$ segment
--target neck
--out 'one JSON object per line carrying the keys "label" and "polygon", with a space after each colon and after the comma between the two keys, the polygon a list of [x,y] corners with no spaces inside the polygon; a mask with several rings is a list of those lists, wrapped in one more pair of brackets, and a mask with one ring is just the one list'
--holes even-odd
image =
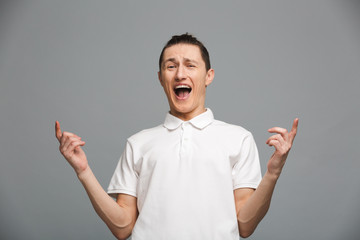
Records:
{"label": "neck", "polygon": [[200,109],[190,112],[185,113],[183,112],[179,112],[174,110],[170,110],[170,114],[184,121],[188,121],[197,116],[207,111],[205,107],[201,109]]}

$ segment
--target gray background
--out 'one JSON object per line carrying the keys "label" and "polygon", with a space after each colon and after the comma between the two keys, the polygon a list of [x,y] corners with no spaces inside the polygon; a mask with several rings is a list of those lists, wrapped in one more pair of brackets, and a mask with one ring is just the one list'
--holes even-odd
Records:
{"label": "gray background", "polygon": [[143,129],[155,126],[162,122],[168,109],[167,101],[157,78],[157,63],[159,54],[164,44],[172,35],[187,32],[195,34],[209,49],[216,79],[208,89],[207,104],[214,112],[216,118],[245,127],[254,134],[259,149],[263,174],[273,150],[264,143],[270,135],[266,130],[274,125],[290,128],[294,117],[300,117],[299,132],[281,177],[277,185],[270,210],[250,239],[360,239],[359,170],[359,142],[360,12],[360,1],[285,1],[225,1],[213,3],[192,1],[2,1],[0,7],[0,154],[0,239],[113,239],[112,235],[93,210],[86,194],[71,168],[58,152],[58,143],[54,136],[54,121],[59,120],[64,130],[76,132],[86,141],[85,149],[91,166],[101,185],[106,189],[127,137]]}

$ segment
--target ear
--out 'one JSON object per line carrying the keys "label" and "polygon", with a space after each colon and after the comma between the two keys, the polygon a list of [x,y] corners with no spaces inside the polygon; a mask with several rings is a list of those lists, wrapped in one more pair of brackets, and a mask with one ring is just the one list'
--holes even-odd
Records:
{"label": "ear", "polygon": [[160,83],[163,87],[163,82],[161,77],[161,73],[162,72],[158,71],[158,78],[160,82]]}
{"label": "ear", "polygon": [[207,86],[211,84],[214,78],[214,69],[209,69],[207,73],[206,74],[206,80],[205,85]]}

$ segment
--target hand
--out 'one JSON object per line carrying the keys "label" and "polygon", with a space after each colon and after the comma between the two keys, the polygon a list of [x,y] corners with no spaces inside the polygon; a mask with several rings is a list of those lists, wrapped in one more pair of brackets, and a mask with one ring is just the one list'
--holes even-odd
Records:
{"label": "hand", "polygon": [[73,168],[78,175],[85,170],[88,166],[88,164],[86,156],[84,152],[81,147],[85,145],[85,144],[84,140],[83,142],[80,137],[72,133],[68,132],[61,132],[60,125],[58,121],[56,121],[55,124],[55,134],[60,144],[59,149],[61,153]]}
{"label": "hand", "polygon": [[286,129],[278,127],[274,127],[268,130],[268,132],[273,133],[278,133],[270,137],[266,142],[269,146],[275,146],[275,151],[268,163],[267,167],[270,174],[274,174],[275,176],[279,177],[280,174],[284,165],[289,152],[292,146],[295,137],[297,132],[298,123],[299,119],[295,118],[291,131],[289,133]]}

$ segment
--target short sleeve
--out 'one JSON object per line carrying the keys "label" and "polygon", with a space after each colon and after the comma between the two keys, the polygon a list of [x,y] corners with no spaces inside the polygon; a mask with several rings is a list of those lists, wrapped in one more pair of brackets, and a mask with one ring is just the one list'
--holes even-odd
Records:
{"label": "short sleeve", "polygon": [[258,150],[254,139],[251,133],[248,133],[242,140],[240,151],[237,155],[235,163],[232,170],[233,188],[234,190],[238,188],[257,188],[262,178]]}
{"label": "short sleeve", "polygon": [[138,175],[134,169],[134,159],[133,150],[129,142],[127,142],[125,149],[121,156],[114,173],[109,184],[107,193],[111,196],[115,198],[118,193],[122,193],[137,197],[136,191],[138,179]]}

